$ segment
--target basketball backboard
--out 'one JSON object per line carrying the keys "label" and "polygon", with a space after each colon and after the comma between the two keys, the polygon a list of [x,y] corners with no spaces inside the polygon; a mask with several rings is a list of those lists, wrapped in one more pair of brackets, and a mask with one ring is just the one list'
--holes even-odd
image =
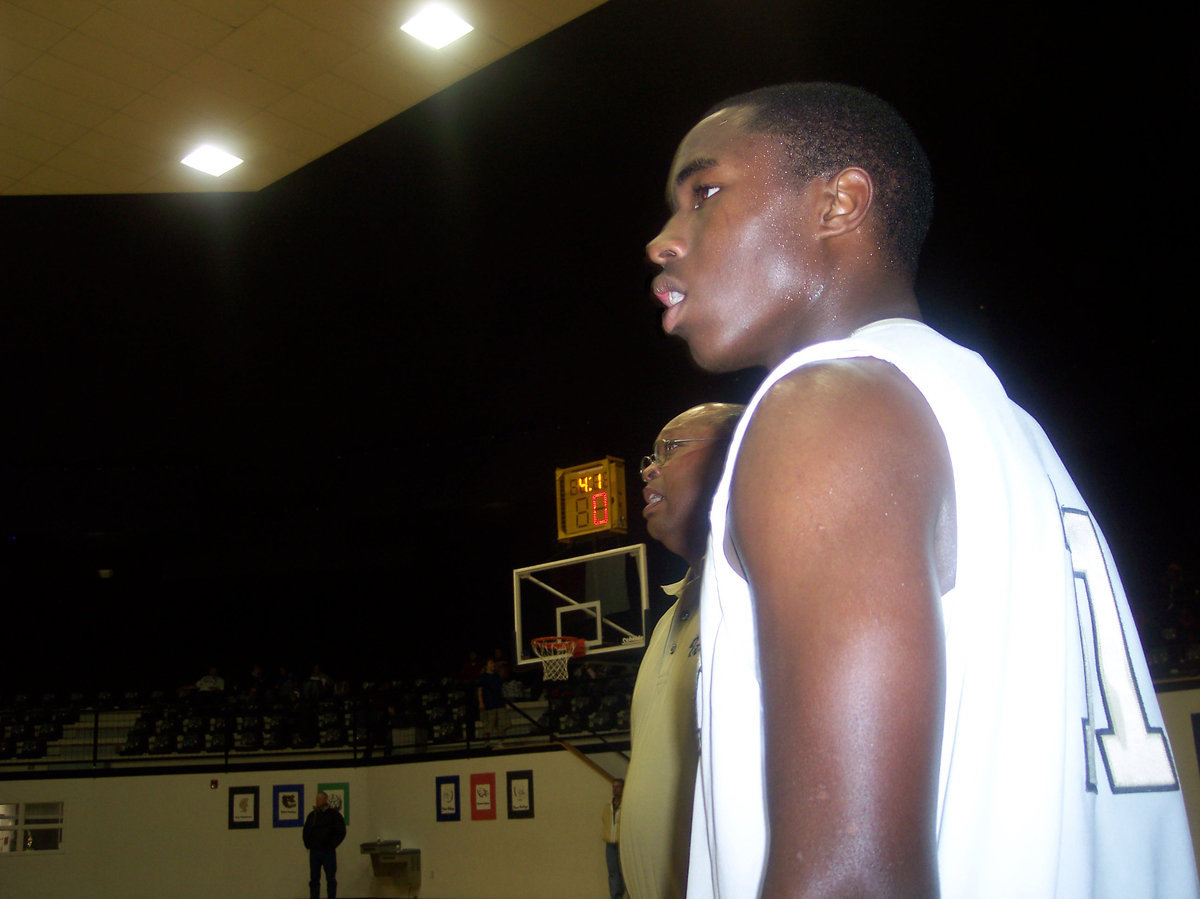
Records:
{"label": "basketball backboard", "polygon": [[530,645],[533,637],[570,636],[584,638],[587,655],[601,655],[644,646],[648,598],[645,544],[639,544],[513,570],[514,616],[517,665],[539,662]]}

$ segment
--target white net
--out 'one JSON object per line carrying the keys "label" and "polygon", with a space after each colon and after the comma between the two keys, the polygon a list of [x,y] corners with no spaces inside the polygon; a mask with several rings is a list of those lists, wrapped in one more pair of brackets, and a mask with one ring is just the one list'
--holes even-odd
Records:
{"label": "white net", "polygon": [[568,680],[568,662],[576,653],[577,644],[575,640],[562,638],[536,638],[531,641],[533,650],[543,663],[543,680]]}

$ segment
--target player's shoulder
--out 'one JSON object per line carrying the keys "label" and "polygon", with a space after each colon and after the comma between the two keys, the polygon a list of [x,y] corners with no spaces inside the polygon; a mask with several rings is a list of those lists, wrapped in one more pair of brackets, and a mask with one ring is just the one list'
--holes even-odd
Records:
{"label": "player's shoulder", "polygon": [[855,357],[811,362],[782,375],[763,392],[747,432],[807,435],[806,441],[818,437],[824,441],[837,436],[852,441],[875,437],[899,437],[907,433],[932,433],[933,416],[923,395],[897,367],[886,361],[872,357]]}

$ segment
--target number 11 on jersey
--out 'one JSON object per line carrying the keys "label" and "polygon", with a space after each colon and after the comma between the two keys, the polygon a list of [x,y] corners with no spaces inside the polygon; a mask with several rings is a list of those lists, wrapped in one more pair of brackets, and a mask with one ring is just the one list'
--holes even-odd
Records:
{"label": "number 11 on jersey", "polygon": [[[1084,721],[1087,763],[1087,788],[1097,790],[1096,747],[1103,761],[1113,793],[1172,790],[1179,789],[1164,730],[1149,725],[1120,616],[1116,595],[1093,520],[1086,511],[1063,508],[1062,518],[1075,578],[1077,604],[1086,670],[1087,717]],[[1096,729],[1097,700],[1101,703],[1108,727]]]}

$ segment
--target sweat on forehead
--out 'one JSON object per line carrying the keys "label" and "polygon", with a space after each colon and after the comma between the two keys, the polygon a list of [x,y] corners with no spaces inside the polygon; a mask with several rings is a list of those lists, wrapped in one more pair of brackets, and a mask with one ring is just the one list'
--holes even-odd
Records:
{"label": "sweat on forehead", "polygon": [[[820,176],[828,177],[850,166],[862,168],[870,175],[876,192],[875,206],[893,262],[915,274],[917,260],[932,218],[933,188],[928,158],[911,128],[893,107],[870,92],[844,84],[811,82],[770,86],[734,96],[712,107],[687,137],[691,137],[705,124],[718,122],[742,135],[767,134],[774,137],[792,176],[806,182]],[[683,158],[689,140],[686,136],[672,170],[677,172],[691,163]]]}
{"label": "sweat on forehead", "polygon": [[[685,136],[676,153],[666,187],[666,200],[669,207],[674,208],[676,191],[691,177],[718,166],[721,161],[719,154],[720,147],[738,142],[752,131],[746,127],[751,113],[749,109],[721,108],[718,112],[705,117]],[[712,153],[714,138],[717,143],[718,156]],[[703,152],[695,145],[702,142],[704,146]]]}

